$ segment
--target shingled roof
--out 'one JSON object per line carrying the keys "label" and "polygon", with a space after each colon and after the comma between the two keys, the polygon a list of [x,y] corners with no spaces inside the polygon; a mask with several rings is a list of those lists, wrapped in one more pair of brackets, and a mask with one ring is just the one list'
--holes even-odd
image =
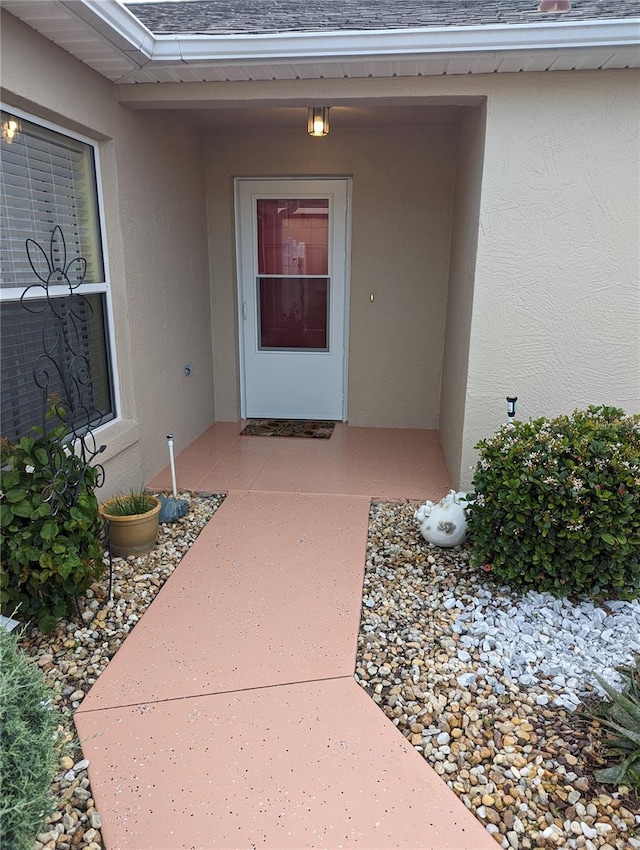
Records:
{"label": "shingled roof", "polygon": [[4,12],[10,13],[112,81],[131,88],[140,83],[170,83],[377,78],[634,68],[640,67],[640,0],[573,0],[567,13],[538,13],[538,0],[197,0],[141,2],[114,0],[67,0],[53,3],[40,0],[0,0]]}
{"label": "shingled roof", "polygon": [[572,0],[570,11],[562,13],[537,12],[538,0],[183,0],[179,2],[124,3],[128,8],[153,34],[201,34],[216,35],[300,32],[329,32],[511,24],[633,18],[640,16],[640,0]]}

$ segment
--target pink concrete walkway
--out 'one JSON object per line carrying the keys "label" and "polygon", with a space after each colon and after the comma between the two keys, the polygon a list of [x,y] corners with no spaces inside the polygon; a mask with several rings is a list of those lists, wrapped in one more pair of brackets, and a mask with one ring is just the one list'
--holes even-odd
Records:
{"label": "pink concrete walkway", "polygon": [[[179,487],[210,491],[229,490],[228,497],[81,705],[75,719],[89,768],[92,790],[103,821],[102,834],[109,850],[165,850],[221,848],[431,848],[435,850],[489,850],[496,843],[353,679],[360,611],[370,495],[440,496],[449,486],[436,436],[431,432],[340,428],[330,441],[238,437],[239,425],[217,424],[177,459]],[[162,474],[153,486],[167,485]]]}

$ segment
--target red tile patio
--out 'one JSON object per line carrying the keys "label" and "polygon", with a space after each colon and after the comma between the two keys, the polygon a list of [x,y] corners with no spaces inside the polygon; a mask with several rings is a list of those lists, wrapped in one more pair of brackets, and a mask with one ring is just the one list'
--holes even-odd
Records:
{"label": "red tile patio", "polygon": [[[109,850],[169,850],[206,848],[431,848],[435,850],[490,850],[496,842],[353,680],[361,601],[370,498],[440,498],[450,486],[436,432],[338,427],[330,440],[239,436],[240,423],[217,423],[176,459],[179,488],[229,494],[82,704],[75,719],[89,767],[92,791],[103,821],[102,835]],[[151,485],[165,490],[171,483],[166,469]]]}

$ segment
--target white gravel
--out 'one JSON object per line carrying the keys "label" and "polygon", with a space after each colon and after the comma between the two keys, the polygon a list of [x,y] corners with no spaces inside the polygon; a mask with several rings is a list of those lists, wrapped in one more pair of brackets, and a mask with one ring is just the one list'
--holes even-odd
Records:
{"label": "white gravel", "polygon": [[[458,615],[451,629],[460,636],[459,645],[465,650],[480,650],[479,658],[483,665],[476,672],[483,675],[498,695],[506,691],[496,676],[503,676],[522,685],[529,686],[544,682],[551,690],[557,692],[554,703],[574,710],[588,692],[585,684],[604,694],[593,674],[594,670],[614,687],[620,685],[620,678],[614,668],[618,665],[632,660],[632,650],[640,651],[640,601],[609,601],[600,606],[590,602],[575,603],[565,599],[557,599],[548,593],[530,592],[518,599],[508,588],[491,589],[484,586],[470,598],[464,595],[460,599],[455,589],[444,594],[443,603],[446,609],[456,608]],[[468,652],[465,659],[458,650],[458,658],[469,661]]]}

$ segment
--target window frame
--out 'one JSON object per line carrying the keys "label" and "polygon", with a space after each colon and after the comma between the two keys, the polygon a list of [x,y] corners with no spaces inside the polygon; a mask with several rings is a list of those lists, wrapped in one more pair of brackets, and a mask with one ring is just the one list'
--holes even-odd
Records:
{"label": "window frame", "polygon": [[[113,416],[108,421],[96,426],[92,433],[97,435],[122,420],[117,352],[111,287],[108,245],[104,212],[104,200],[102,184],[102,173],[99,143],[91,138],[4,102],[0,100],[0,109],[18,118],[86,144],[92,149],[94,165],[98,230],[101,245],[104,280],[100,282],[81,284],[74,288],[74,293],[102,295],[104,300],[105,331],[104,335],[111,387]],[[42,294],[35,285],[30,292],[25,292],[25,287],[0,287],[0,303],[24,300],[37,300],[42,298]],[[49,288],[49,293],[55,297],[69,294],[68,286],[51,284]],[[34,275],[34,283],[39,283]]]}

